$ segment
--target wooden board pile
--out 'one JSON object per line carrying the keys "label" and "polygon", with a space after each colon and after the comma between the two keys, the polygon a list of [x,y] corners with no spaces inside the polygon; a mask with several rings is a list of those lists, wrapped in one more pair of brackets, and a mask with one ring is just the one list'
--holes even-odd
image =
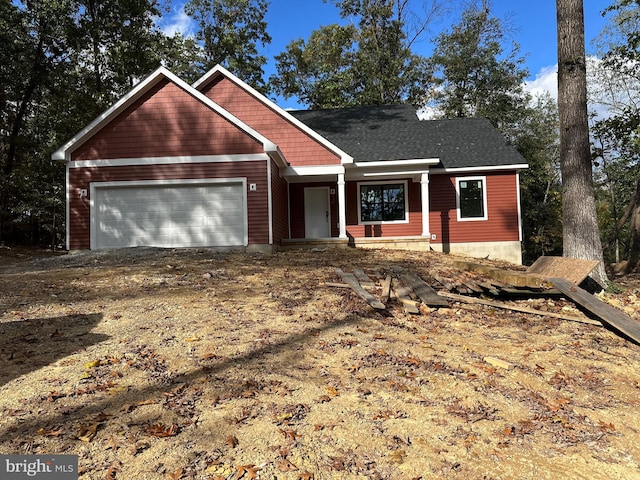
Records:
{"label": "wooden board pile", "polygon": [[[575,282],[581,282],[595,266],[592,262],[580,261],[572,264],[569,259],[554,260],[541,256],[542,261],[536,262],[527,272],[509,270],[463,261],[455,262],[456,268],[445,272],[430,272],[422,278],[414,273],[405,271],[402,267],[395,267],[392,275],[383,276],[376,272],[374,281],[360,268],[354,268],[352,273],[335,270],[344,283],[326,283],[327,286],[350,288],[376,310],[386,310],[389,300],[396,300],[408,314],[429,314],[433,308],[448,307],[450,301],[484,305],[504,309],[607,327],[616,333],[640,345],[640,323],[580,288]],[[502,301],[507,299],[541,297],[564,297],[574,302],[586,315],[580,316],[540,310]],[[553,275],[559,271],[569,271],[574,282]]]}

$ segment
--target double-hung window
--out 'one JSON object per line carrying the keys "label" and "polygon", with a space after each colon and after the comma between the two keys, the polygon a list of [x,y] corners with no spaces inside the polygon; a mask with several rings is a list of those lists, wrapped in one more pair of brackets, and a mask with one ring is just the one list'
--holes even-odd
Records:
{"label": "double-hung window", "polygon": [[486,181],[486,177],[461,177],[456,179],[457,201],[458,220],[462,221],[487,220]]}
{"label": "double-hung window", "polygon": [[359,183],[359,219],[360,223],[407,222],[407,185],[406,181],[391,183]]}

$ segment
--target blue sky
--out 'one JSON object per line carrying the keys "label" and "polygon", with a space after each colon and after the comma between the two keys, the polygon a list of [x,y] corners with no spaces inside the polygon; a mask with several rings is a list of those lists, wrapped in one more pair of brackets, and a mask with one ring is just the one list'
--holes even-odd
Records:
{"label": "blue sky", "polygon": [[[491,0],[492,15],[505,20],[512,29],[512,40],[520,45],[522,54],[526,59],[526,65],[530,72],[529,88],[535,91],[546,90],[555,95],[557,52],[555,0]],[[266,77],[275,72],[273,57],[283,51],[288,43],[298,38],[307,39],[312,31],[323,25],[342,22],[335,6],[322,0],[271,0],[271,4],[267,13],[268,31],[272,38],[272,42],[263,53],[270,61],[266,68]],[[584,0],[585,32],[587,54],[592,50],[591,42],[599,33],[606,21],[600,13],[614,0]],[[174,0],[173,11],[162,20],[169,31],[177,29],[188,36],[191,28],[187,19],[181,12],[182,0]],[[450,17],[441,19],[438,24],[433,26],[431,38],[440,31],[445,30],[458,21],[460,15],[455,13]],[[429,55],[431,51],[430,41],[423,41],[416,49],[416,53]],[[286,108],[297,107],[295,100],[277,99],[280,106]],[[423,3],[419,0],[415,4]]]}

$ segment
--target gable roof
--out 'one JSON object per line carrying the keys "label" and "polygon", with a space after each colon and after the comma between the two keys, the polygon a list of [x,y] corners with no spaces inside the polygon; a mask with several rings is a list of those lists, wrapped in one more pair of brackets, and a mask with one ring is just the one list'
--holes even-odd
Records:
{"label": "gable roof", "polygon": [[503,167],[526,168],[526,161],[495,127],[486,118],[463,118],[436,120],[419,120],[414,108],[409,105],[396,105],[320,110],[293,111],[289,113],[350,154],[356,163],[397,160],[440,158],[440,163],[434,168],[455,169],[475,169],[485,167]]}
{"label": "gable roof", "polygon": [[341,163],[345,164],[349,164],[353,162],[353,158],[349,153],[344,151],[337,145],[333,143],[327,138],[305,123],[300,121],[295,115],[291,115],[292,112],[283,109],[275,103],[236,76],[231,73],[225,68],[219,64],[217,64],[191,85],[195,90],[202,91],[212,81],[222,75],[237,85],[284,119],[298,128],[317,141],[326,148],[334,153],[341,158]]}
{"label": "gable roof", "polygon": [[262,143],[265,153],[273,155],[278,159],[281,155],[276,145],[268,139],[222,108],[210,99],[163,67],[160,67],[136,85],[132,90],[94,120],[61,147],[52,154],[52,160],[58,160],[69,161],[73,151],[85,142],[143,95],[160,82],[165,79],[172,82],[216,113],[257,141]]}

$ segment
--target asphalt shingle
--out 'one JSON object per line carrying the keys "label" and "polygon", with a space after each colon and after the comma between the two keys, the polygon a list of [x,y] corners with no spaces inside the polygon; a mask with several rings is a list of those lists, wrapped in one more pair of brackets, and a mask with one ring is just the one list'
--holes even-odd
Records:
{"label": "asphalt shingle", "polygon": [[294,111],[288,112],[353,157],[356,162],[440,158],[440,164],[436,167],[457,168],[503,166],[527,164],[525,160],[516,150],[488,120],[483,118],[462,118],[420,121],[414,108],[409,105],[359,107],[340,109]]}

